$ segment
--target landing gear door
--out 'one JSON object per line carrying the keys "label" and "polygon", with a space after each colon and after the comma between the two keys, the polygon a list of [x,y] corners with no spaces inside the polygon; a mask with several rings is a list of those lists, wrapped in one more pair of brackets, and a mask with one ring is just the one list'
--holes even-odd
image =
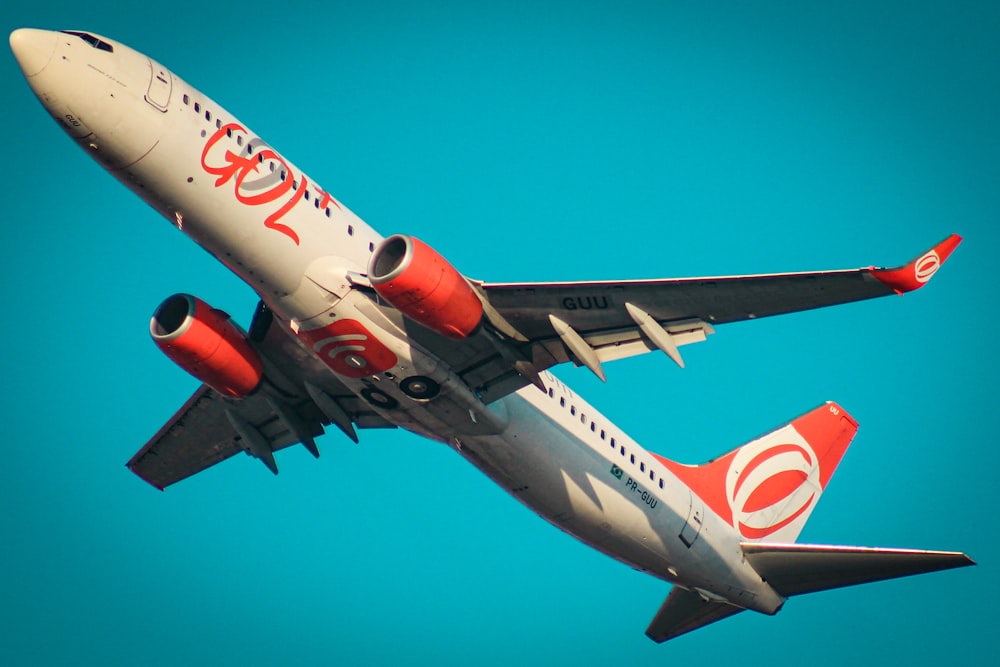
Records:
{"label": "landing gear door", "polygon": [[145,98],[148,103],[159,110],[165,112],[167,111],[172,91],[172,75],[167,69],[152,59],[148,59],[150,68],[150,84]]}
{"label": "landing gear door", "polygon": [[702,500],[689,491],[689,511],[684,525],[679,535],[680,540],[689,548],[693,546],[699,535],[703,525],[704,507]]}

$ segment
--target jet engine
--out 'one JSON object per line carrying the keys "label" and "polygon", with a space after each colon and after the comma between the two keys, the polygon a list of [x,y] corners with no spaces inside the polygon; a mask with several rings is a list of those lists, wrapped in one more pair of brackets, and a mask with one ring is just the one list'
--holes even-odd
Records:
{"label": "jet engine", "polygon": [[461,340],[472,334],[479,325],[483,316],[483,305],[475,290],[465,278],[437,252],[420,240],[410,236],[393,235],[382,242],[372,255],[368,271],[371,284],[380,297],[414,321],[448,338]]}
{"label": "jet engine", "polygon": [[224,396],[242,399],[256,389],[263,375],[262,361],[241,330],[224,311],[215,309],[196,297],[186,294],[176,294],[165,300],[155,311],[150,322],[150,333],[157,346],[171,359],[185,370]]}

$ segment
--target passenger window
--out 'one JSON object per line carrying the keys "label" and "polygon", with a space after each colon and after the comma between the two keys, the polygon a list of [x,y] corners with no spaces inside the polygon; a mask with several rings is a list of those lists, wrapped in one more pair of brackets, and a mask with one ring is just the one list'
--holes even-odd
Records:
{"label": "passenger window", "polygon": [[565,407],[566,403],[565,397],[560,397],[560,405],[561,407]]}
{"label": "passenger window", "polygon": [[664,482],[662,478],[659,481],[659,488],[663,489],[664,487]]}
{"label": "passenger window", "polygon": [[326,207],[325,212],[326,217],[330,218],[331,216],[331,209]]}
{"label": "passenger window", "polygon": [[348,229],[348,234],[351,236],[353,236],[354,232],[353,226],[349,224]]}
{"label": "passenger window", "polygon": [[655,480],[655,475],[654,471],[651,470],[650,473],[650,479],[651,481]]}
{"label": "passenger window", "polygon": [[200,112],[200,103],[196,102],[195,101],[194,107],[194,111],[196,112]]}
{"label": "passenger window", "polygon": [[630,461],[633,465],[635,462],[635,456],[636,455],[632,454],[630,456]]}
{"label": "passenger window", "polygon": [[208,110],[206,110],[205,113],[205,119],[209,121],[211,120],[211,112]]}
{"label": "passenger window", "polygon": [[243,139],[242,135],[238,135],[237,138],[237,144],[238,146],[242,146],[243,144]]}
{"label": "passenger window", "polygon": [[645,467],[644,462],[640,462],[640,471],[643,472],[645,471]]}
{"label": "passenger window", "polygon": [[310,195],[309,191],[307,190],[305,191],[304,192],[304,199],[307,201],[309,201]]}
{"label": "passenger window", "polygon": [[222,125],[222,123],[221,119],[217,118],[216,121],[216,125],[217,129],[221,129]]}
{"label": "passenger window", "polygon": [[571,411],[571,415],[575,415],[576,413],[576,409],[574,404],[571,408],[570,413]]}
{"label": "passenger window", "polygon": [[607,439],[606,438],[606,432],[602,429],[600,432],[600,438],[603,440]]}
{"label": "passenger window", "polygon": [[184,94],[182,98],[183,102],[186,106],[190,104],[190,98],[188,94]]}

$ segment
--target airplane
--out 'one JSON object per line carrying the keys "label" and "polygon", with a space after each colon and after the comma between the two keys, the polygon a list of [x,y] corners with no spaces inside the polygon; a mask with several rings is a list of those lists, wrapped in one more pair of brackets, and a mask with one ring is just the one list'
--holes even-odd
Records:
{"label": "airplane", "polygon": [[449,446],[519,501],[553,525],[610,557],[674,585],[645,633],[660,643],[748,609],[773,616],[790,596],[975,564],[961,552],[805,544],[795,542],[857,431],[857,422],[837,403],[826,403],[704,465],[684,465],[645,450],[548,370],[564,362],[585,367],[605,381],[605,363],[657,350],[683,368],[682,347],[707,340],[719,325],[913,291],[929,282],[962,239],[954,234],[900,267],[677,279],[543,283],[491,283],[469,279],[426,243],[408,234],[381,235],[225,109],[151,58],[94,32],[21,28],[10,33],[10,47],[32,91],[61,128],[103,168],[254,289],[261,299],[245,332],[226,313],[187,293],[170,296],[153,313],[149,331],[157,346],[202,385],[126,465],[160,491],[243,451],[277,474],[276,452],[299,443],[318,458],[317,438],[331,425],[357,443],[361,428],[401,428]]}

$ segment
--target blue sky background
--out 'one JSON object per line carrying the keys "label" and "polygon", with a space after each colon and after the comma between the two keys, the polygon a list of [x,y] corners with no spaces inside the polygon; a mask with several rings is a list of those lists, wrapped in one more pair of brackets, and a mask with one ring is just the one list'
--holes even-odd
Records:
{"label": "blue sky background", "polygon": [[217,100],[380,231],[418,234],[471,277],[499,281],[658,277],[840,268],[903,263],[953,231],[967,238],[931,285],[917,294],[721,328],[706,344],[685,348],[686,371],[653,354],[609,365],[606,386],[578,368],[557,373],[646,447],[686,463],[708,459],[828,399],[840,401],[862,424],[857,438],[802,536],[803,541],[966,550],[980,567],[792,599],[774,619],[747,613],[661,646],[642,635],[669,587],[594,552],[535,517],[447,449],[401,432],[364,432],[359,447],[334,432],[321,439],[319,462],[299,447],[279,454],[280,477],[242,456],[160,494],[127,472],[123,464],[195,389],[197,383],[159,353],[147,337],[147,318],[165,296],[187,290],[249,322],[255,294],[92,163],[41,110],[9,53],[0,65],[6,150],[2,166],[3,412],[0,422],[0,663],[12,665],[197,664],[708,664],[983,663],[995,661],[997,567],[998,382],[996,260],[1000,246],[1000,75],[997,67],[1000,8],[982,2],[504,2],[171,3],[141,7],[101,0],[85,3],[42,2],[8,4],[0,13],[6,31],[22,26],[86,29],[113,37],[149,54]]}

